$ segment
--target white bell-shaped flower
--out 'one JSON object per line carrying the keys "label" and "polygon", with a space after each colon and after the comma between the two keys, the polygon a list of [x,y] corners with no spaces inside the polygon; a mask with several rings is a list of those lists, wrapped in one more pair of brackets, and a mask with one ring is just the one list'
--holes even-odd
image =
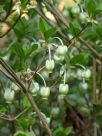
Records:
{"label": "white bell-shaped flower", "polygon": [[62,56],[66,54],[68,50],[67,46],[63,45],[62,47],[61,45],[59,46],[58,47],[56,51],[56,54],[61,55],[62,55]]}
{"label": "white bell-shaped flower", "polygon": [[57,62],[58,63],[63,61],[64,60],[64,56],[59,56],[61,55],[54,54],[54,58],[55,62]]}
{"label": "white bell-shaped flower", "polygon": [[33,82],[31,86],[31,89],[30,89],[33,96],[36,96],[39,90],[39,84],[37,82]]}
{"label": "white bell-shaped flower", "polygon": [[64,96],[67,95],[68,91],[69,91],[69,87],[68,84],[60,84],[59,87],[59,93]]}
{"label": "white bell-shaped flower", "polygon": [[41,70],[41,75],[42,75],[44,79],[48,79],[49,78],[49,74],[47,70],[43,70],[42,72]]}
{"label": "white bell-shaped flower", "polygon": [[5,99],[7,103],[11,103],[14,99],[15,93],[13,90],[6,89],[4,95],[4,99]]}
{"label": "white bell-shaped flower", "polygon": [[88,88],[88,84],[85,82],[81,82],[79,85],[80,88],[84,90],[87,90]]}
{"label": "white bell-shaped flower", "polygon": [[82,73],[83,73],[82,69],[78,69],[76,75],[77,73],[77,78],[80,78],[78,79],[82,78]]}
{"label": "white bell-shaped flower", "polygon": [[40,91],[40,95],[41,95],[43,99],[48,99],[48,98],[50,94],[50,88],[48,87],[41,87]]}
{"label": "white bell-shaped flower", "polygon": [[86,69],[83,73],[83,77],[87,79],[91,77],[91,70],[90,69]]}
{"label": "white bell-shaped flower", "polygon": [[45,66],[49,73],[51,73],[55,66],[55,64],[54,60],[46,60]]}

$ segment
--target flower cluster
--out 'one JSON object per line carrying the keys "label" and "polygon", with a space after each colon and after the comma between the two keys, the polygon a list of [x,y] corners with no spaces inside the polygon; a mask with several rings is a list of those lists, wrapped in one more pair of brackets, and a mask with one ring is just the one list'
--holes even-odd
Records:
{"label": "flower cluster", "polygon": [[[71,55],[69,50],[68,52],[68,48],[67,46],[63,44],[62,40],[60,39],[61,44],[60,45],[48,44],[41,46],[39,44],[39,49],[44,48],[44,49],[46,48],[48,53],[46,56],[44,64],[44,66],[37,70],[36,73],[40,78],[43,82],[43,84],[40,84],[38,80],[37,82],[36,79],[32,79],[32,74],[33,73],[35,72],[28,68],[26,72],[28,77],[30,78],[30,76],[32,80],[31,81],[30,87],[29,89],[32,96],[36,96],[38,95],[42,97],[44,99],[48,100],[49,97],[51,93],[51,91],[54,92],[51,85],[49,87],[48,81],[50,78],[50,76],[53,76],[58,78],[58,77],[62,80],[59,82],[57,82],[57,89],[56,87],[54,88],[59,91],[55,91],[57,92],[59,97],[64,98],[68,94],[70,87],[69,83],[69,79],[77,78],[77,79],[81,81],[79,84],[80,89],[87,90],[88,88],[88,83],[85,81],[88,80],[91,76],[91,71],[90,69],[86,69],[83,65],[81,69],[77,69],[76,73],[71,69],[74,69],[69,66],[69,69],[67,69],[65,57],[68,53],[72,58],[72,53]],[[19,87],[14,83],[12,83],[11,88],[11,90],[9,90],[7,89],[4,94],[4,97],[7,102],[11,103],[14,99],[15,93],[17,93],[19,91]],[[58,68],[59,66],[59,71],[57,72],[57,76],[55,76],[57,66]]]}
{"label": "flower cluster", "polygon": [[79,5],[74,5],[76,6],[72,7],[71,11],[73,15],[79,17],[80,21],[83,23],[88,22],[89,18],[88,14],[85,12],[84,12],[82,7],[79,7]]}

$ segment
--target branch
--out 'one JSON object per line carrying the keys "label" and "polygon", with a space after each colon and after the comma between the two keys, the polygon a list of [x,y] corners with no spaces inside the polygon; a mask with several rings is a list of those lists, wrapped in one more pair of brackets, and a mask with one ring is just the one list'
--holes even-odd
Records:
{"label": "branch", "polygon": [[[2,113],[0,113],[1,114],[0,117],[1,119],[9,121],[13,121],[17,119],[25,113],[28,109],[26,109],[24,110],[16,116],[11,118],[10,116]],[[2,117],[5,116],[7,117]]]}
{"label": "branch", "polygon": [[96,61],[93,57],[93,104],[96,104]]}
{"label": "branch", "polygon": [[9,65],[5,63],[5,62],[0,56],[0,63],[3,67],[8,73],[17,83],[20,87],[21,86],[22,89],[25,94],[25,87],[24,86],[19,79],[15,73]]}
{"label": "branch", "polygon": [[[59,16],[60,11],[56,12],[55,8],[53,8],[53,5],[50,5],[51,3],[50,4],[46,1],[43,0],[43,2],[47,8],[52,14],[53,12],[53,15],[58,17],[58,18],[61,22],[62,23],[66,26],[66,27],[68,27],[68,23],[67,26],[66,25],[66,24],[65,21],[63,22],[63,18],[61,18],[60,14]],[[79,41],[89,48],[91,51],[92,52],[98,57],[99,60],[100,58],[100,56],[98,52],[91,46],[85,41],[81,38],[79,38]],[[62,31],[58,29],[58,33],[63,37],[64,41],[65,39],[68,43],[68,38],[67,37]],[[78,35],[80,35],[87,27],[90,23],[88,23],[83,29],[78,32]],[[43,17],[47,22],[48,23],[51,25],[51,23],[49,23],[49,20],[48,22],[46,16],[43,15]],[[70,40],[73,41],[76,37],[77,35],[76,35]],[[41,15],[39,12],[37,13],[40,15]],[[52,22],[51,20],[50,22]],[[67,21],[66,22],[69,23]],[[65,18],[64,19],[65,20]]]}
{"label": "branch", "polygon": [[[57,25],[55,23],[48,19],[45,15],[46,14],[44,14],[39,10],[37,9],[39,8],[35,8],[36,12],[47,22],[50,26],[55,27]],[[68,37],[62,32],[61,31],[58,27],[57,29],[57,33],[62,37],[63,37],[63,38],[66,42],[68,39]]]}
{"label": "branch", "polygon": [[50,3],[50,4],[45,0],[43,0],[43,2],[46,6],[49,11],[55,16],[58,17],[61,22],[67,27],[68,27],[68,23],[65,19],[60,13],[56,7],[54,7],[54,5]]}
{"label": "branch", "polygon": [[102,94],[102,58],[101,56],[100,63],[101,61],[100,68],[100,85],[99,96],[98,97],[100,101]]}
{"label": "branch", "polygon": [[96,55],[99,60],[101,56],[99,54],[92,46],[89,45],[91,44],[89,44],[81,38],[79,38],[79,41],[82,43],[92,51],[95,55],[95,57]]}
{"label": "branch", "polygon": [[49,136],[52,136],[52,133],[49,127],[41,113],[35,102],[33,98],[29,92],[28,90],[26,94],[26,95],[29,101],[36,113],[40,120],[43,124],[45,127],[47,131]]}
{"label": "branch", "polygon": [[8,34],[15,26],[19,20],[21,16],[21,13],[14,23],[5,33],[0,36],[0,38],[1,38]]}
{"label": "branch", "polygon": [[6,71],[0,68],[0,71],[8,78],[12,81],[13,81],[12,77],[10,76],[9,75]]}
{"label": "branch", "polygon": [[4,19],[0,20],[0,22],[5,22],[8,17],[10,14],[12,8],[13,2],[13,0],[11,0],[10,3],[9,8],[7,14]]}
{"label": "branch", "polygon": [[27,84],[27,87],[24,86],[15,73],[10,66],[6,63],[5,62],[0,56],[0,64],[5,68],[3,69],[7,69],[6,70],[12,78],[16,81],[19,86],[21,86],[23,92],[24,92],[28,99],[31,105],[35,111],[40,120],[43,124],[47,131],[49,136],[52,136],[52,133],[49,127],[44,118],[40,112],[40,111],[35,101],[29,92],[28,88],[29,86],[29,84]]}
{"label": "branch", "polygon": [[85,31],[84,30],[91,24],[89,23],[88,23],[83,27],[85,28],[83,28],[74,36],[70,39],[68,39],[68,41],[69,43],[73,41],[76,37],[80,36],[81,33]]}

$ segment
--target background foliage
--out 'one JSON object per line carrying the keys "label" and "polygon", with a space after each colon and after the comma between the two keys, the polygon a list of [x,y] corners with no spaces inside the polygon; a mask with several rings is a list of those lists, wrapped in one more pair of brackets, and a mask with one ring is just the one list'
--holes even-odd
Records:
{"label": "background foliage", "polygon": [[[52,136],[52,135],[59,136],[101,136],[102,134],[102,69],[102,59],[101,55],[102,49],[102,0],[76,0],[71,3],[69,1],[49,0],[1,0],[0,3],[0,135],[7,136],[43,136],[47,135]],[[59,89],[60,84],[66,84],[68,87],[67,91],[63,91],[63,88]],[[37,92],[33,83],[37,82],[40,88]],[[45,89],[41,92],[41,88],[45,85],[50,88],[50,91]],[[50,61],[50,64],[46,64],[46,61],[52,59],[54,63]],[[5,93],[9,93],[6,98]],[[14,95],[10,92],[14,92]]]}

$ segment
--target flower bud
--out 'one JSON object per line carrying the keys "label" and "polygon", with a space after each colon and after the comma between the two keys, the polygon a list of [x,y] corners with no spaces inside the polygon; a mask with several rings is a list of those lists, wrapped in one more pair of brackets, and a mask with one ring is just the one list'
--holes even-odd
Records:
{"label": "flower bud", "polygon": [[64,96],[68,93],[69,89],[69,86],[66,84],[60,84],[59,87],[59,93]]}
{"label": "flower bud", "polygon": [[14,96],[15,94],[13,90],[12,91],[8,89],[6,91],[5,89],[4,98],[5,99],[7,103],[11,103],[14,99]]}
{"label": "flower bud", "polygon": [[81,12],[79,16],[80,20],[83,22],[87,21],[88,17],[88,14],[85,12]]}
{"label": "flower bud", "polygon": [[51,73],[55,66],[54,60],[46,60],[45,66],[49,73]]}
{"label": "flower bud", "polygon": [[68,50],[67,46],[63,45],[64,46],[58,46],[57,51],[56,49],[56,54],[61,55],[65,55],[66,54]]}
{"label": "flower bud", "polygon": [[48,98],[50,94],[50,88],[48,87],[41,87],[40,91],[40,95],[41,95],[43,99],[48,99]]}
{"label": "flower bud", "polygon": [[72,14],[77,15],[80,13],[80,9],[79,6],[74,6],[74,8],[73,6],[71,10]]}
{"label": "flower bud", "polygon": [[39,84],[37,82],[33,82],[31,86],[31,92],[33,96],[36,96],[37,92],[38,94],[39,88]]}

